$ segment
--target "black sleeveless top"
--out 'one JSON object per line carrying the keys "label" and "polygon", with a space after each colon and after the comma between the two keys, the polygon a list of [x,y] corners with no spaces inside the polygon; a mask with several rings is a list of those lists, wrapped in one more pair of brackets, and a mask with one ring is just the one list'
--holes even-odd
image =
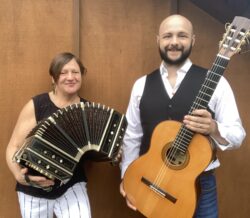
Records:
{"label": "black sleeveless top", "polygon": [[[51,191],[45,191],[42,189],[24,185],[17,183],[16,187],[16,191],[19,191],[32,196],[50,199],[54,199],[59,197],[66,192],[67,189],[71,187],[76,183],[83,181],[87,181],[83,166],[84,159],[82,158],[76,168],[72,177],[66,184],[60,185],[60,182],[57,180]],[[33,97],[33,101],[35,110],[36,121],[38,122],[48,117],[59,109],[51,100],[49,97],[48,93],[44,93]],[[29,169],[29,173],[33,175],[38,173],[33,170]],[[86,102],[86,100],[82,98],[80,98],[81,102]]]}

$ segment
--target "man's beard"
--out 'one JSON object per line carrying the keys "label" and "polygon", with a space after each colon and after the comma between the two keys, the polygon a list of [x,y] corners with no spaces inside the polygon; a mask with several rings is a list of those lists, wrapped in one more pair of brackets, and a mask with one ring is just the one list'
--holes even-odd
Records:
{"label": "man's beard", "polygon": [[190,56],[192,49],[192,45],[190,45],[190,46],[186,51],[182,51],[184,50],[182,46],[182,48],[178,48],[177,46],[173,48],[173,47],[170,49],[176,49],[174,50],[180,51],[182,52],[181,56],[177,59],[176,60],[172,60],[168,57],[167,53],[169,49],[170,50],[167,46],[164,50],[163,52],[160,48],[159,46],[159,52],[162,59],[166,64],[171,65],[180,65],[185,62],[188,57]]}

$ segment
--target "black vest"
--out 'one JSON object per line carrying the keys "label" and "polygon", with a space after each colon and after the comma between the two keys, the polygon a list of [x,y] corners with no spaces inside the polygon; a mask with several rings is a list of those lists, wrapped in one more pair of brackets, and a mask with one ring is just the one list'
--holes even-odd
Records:
{"label": "black vest", "polygon": [[169,97],[165,89],[160,73],[159,68],[147,76],[144,91],[139,105],[141,122],[143,133],[140,150],[140,156],[148,151],[153,130],[160,122],[167,120],[174,120],[182,122],[184,115],[188,114],[189,111],[200,89],[203,82],[204,82],[207,70],[195,65],[193,65],[187,73],[180,86],[175,94],[172,98]]}

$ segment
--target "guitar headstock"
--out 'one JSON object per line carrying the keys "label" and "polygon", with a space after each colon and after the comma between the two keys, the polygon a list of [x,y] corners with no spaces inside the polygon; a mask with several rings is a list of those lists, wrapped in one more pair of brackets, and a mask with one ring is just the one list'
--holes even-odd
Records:
{"label": "guitar headstock", "polygon": [[245,52],[249,50],[250,50],[250,19],[243,17],[236,16],[231,24],[227,25],[226,28],[226,32],[223,36],[223,38],[221,42],[220,43],[219,50],[219,54],[226,57],[231,58],[234,54],[239,53]]}

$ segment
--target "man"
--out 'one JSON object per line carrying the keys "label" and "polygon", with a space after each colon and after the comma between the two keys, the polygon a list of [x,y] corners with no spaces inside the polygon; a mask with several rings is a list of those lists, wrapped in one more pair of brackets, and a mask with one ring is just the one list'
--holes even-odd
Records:
{"label": "man", "polygon": [[[146,153],[149,148],[151,135],[154,129],[161,121],[168,120],[176,120],[184,123],[185,127],[197,133],[208,135],[212,138],[218,149],[225,150],[236,148],[240,146],[245,136],[245,132],[242,126],[233,93],[226,79],[222,77],[215,90],[208,105],[208,110],[202,109],[197,109],[192,112],[192,115],[187,115],[194,98],[206,75],[206,70],[200,67],[193,65],[189,57],[195,42],[195,37],[192,24],[188,19],[180,15],[172,15],[163,20],[160,26],[157,41],[162,62],[160,68],[148,75],[142,77],[137,80],[133,87],[127,113],[128,127],[125,133],[122,160],[121,164],[122,178],[130,163],[141,155]],[[216,186],[215,177],[213,173],[214,169],[220,165],[219,160],[215,158],[206,169],[206,173],[202,173],[197,180],[201,190],[199,197],[198,204],[195,213],[195,217],[218,217],[218,212]],[[128,207],[136,210],[135,206],[126,198]],[[120,186],[120,193],[126,197],[123,187],[123,182]]]}

